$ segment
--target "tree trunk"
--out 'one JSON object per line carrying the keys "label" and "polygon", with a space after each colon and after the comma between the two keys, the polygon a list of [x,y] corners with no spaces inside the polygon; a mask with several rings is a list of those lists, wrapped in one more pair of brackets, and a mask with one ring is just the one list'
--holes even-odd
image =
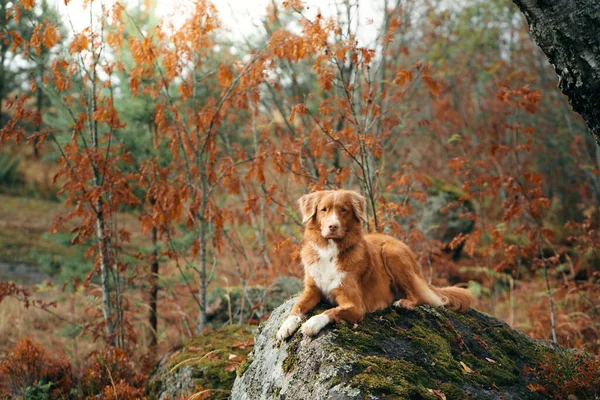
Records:
{"label": "tree trunk", "polygon": [[206,251],[206,231],[208,223],[206,219],[206,207],[208,199],[207,193],[207,181],[206,176],[202,173],[202,199],[201,208],[198,216],[199,230],[198,234],[200,247],[200,258],[199,281],[199,298],[200,306],[196,329],[196,334],[200,335],[204,333],[204,329],[206,326],[206,296],[207,292],[206,261],[207,256]]}
{"label": "tree trunk", "polygon": [[103,303],[103,313],[105,321],[105,326],[107,338],[106,339],[109,344],[114,345],[114,327],[111,307],[109,273],[108,269],[110,266],[108,251],[107,240],[105,236],[105,224],[104,215],[102,209],[103,203],[100,199],[96,202],[97,214],[96,224],[97,230],[97,237],[100,261],[101,279],[101,283]]}
{"label": "tree trunk", "polygon": [[158,256],[157,233],[157,228],[153,225],[152,232],[152,241],[153,249],[151,265],[150,284],[150,311],[149,315],[150,335],[150,347],[153,347],[157,345],[157,305],[158,283],[158,277],[159,267]]}
{"label": "tree trunk", "polygon": [[[38,72],[39,76],[35,77],[37,87],[36,90],[36,111],[42,116],[43,100],[44,100],[43,95],[43,91],[42,89],[43,85],[44,65],[40,65],[38,68]],[[33,143],[33,151],[35,159],[39,159],[40,154],[38,148],[39,138],[36,136]]]}
{"label": "tree trunk", "polygon": [[547,56],[559,76],[559,87],[568,98],[572,108],[584,118],[596,142],[600,147],[600,2],[596,0],[512,0],[524,14],[530,26],[530,33],[534,40]]}
{"label": "tree trunk", "polygon": [[[114,332],[115,326],[111,308],[111,291],[109,279],[109,268],[111,268],[109,246],[109,238],[106,234],[106,218],[103,207],[104,203],[102,196],[95,201],[96,225],[96,234],[98,243],[101,275],[101,286],[103,302],[103,313],[105,321],[106,337],[107,344],[115,346],[115,337]],[[92,148],[96,155],[99,151],[98,122],[93,117],[97,110],[97,94],[96,90],[97,74],[97,61],[95,61],[92,71],[91,102],[88,106],[88,113],[87,117]],[[103,179],[93,158],[91,165],[93,176],[93,187],[102,189],[103,183]]]}

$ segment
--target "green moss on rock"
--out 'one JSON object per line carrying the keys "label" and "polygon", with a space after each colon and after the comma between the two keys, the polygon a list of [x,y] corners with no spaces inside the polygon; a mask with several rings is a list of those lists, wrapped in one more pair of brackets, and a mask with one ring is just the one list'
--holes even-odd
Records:
{"label": "green moss on rock", "polygon": [[236,376],[239,377],[243,376],[244,372],[245,373],[252,361],[252,358],[250,354],[245,360],[241,363],[236,371]]}
{"label": "green moss on rock", "polygon": [[239,369],[246,368],[249,364],[246,358],[252,349],[252,339],[254,335],[254,330],[251,326],[237,325],[231,325],[226,327],[210,331],[204,335],[188,339],[180,349],[165,357],[150,379],[146,391],[150,399],[159,398],[163,393],[167,393],[171,398],[184,394],[195,393],[199,387],[203,390],[209,390],[210,398],[222,398],[223,394],[230,391],[236,376],[236,363],[240,362]]}
{"label": "green moss on rock", "polygon": [[[337,357],[353,364],[352,372],[346,377],[350,385],[376,397],[383,395],[402,398],[436,398],[431,390],[441,391],[449,399],[464,399],[468,397],[465,389],[473,387],[490,388],[520,386],[524,387],[523,366],[538,364],[551,349],[523,335],[497,320],[476,311],[463,314],[443,309],[435,309],[425,306],[411,311],[387,309],[371,314],[355,327],[342,324],[333,328],[334,341],[330,349]],[[296,364],[292,354],[284,365],[289,371]]]}
{"label": "green moss on rock", "polygon": [[298,351],[296,351],[298,346],[300,345],[301,335],[297,333],[291,340],[287,354],[287,357],[283,361],[282,365],[282,369],[285,373],[289,373],[293,368],[296,364]]}

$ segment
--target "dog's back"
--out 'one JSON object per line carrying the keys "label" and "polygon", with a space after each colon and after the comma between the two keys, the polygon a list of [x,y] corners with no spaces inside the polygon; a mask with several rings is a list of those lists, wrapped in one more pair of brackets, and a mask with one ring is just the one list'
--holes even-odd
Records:
{"label": "dog's back", "polygon": [[[372,264],[372,268],[381,268],[388,278],[389,286],[394,295],[394,300],[402,300],[397,304],[409,309],[420,304],[427,304],[438,307],[443,306],[456,310],[467,310],[471,305],[473,300],[472,296],[468,290],[456,287],[438,288],[428,284],[421,273],[414,253],[406,244],[390,236],[382,234],[368,234],[363,236],[369,250],[378,260]],[[363,297],[379,296],[386,288],[382,287],[377,290],[368,287],[363,287]],[[372,299],[365,299],[365,304],[373,303]]]}

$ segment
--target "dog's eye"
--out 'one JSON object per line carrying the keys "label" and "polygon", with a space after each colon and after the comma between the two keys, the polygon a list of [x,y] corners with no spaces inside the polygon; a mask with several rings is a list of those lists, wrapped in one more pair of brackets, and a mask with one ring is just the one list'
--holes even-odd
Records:
{"label": "dog's eye", "polygon": [[349,211],[345,208],[341,208],[341,212],[345,214],[346,213]]}
{"label": "dog's eye", "polygon": [[327,208],[325,207],[321,209],[321,212],[326,212],[327,210]]}

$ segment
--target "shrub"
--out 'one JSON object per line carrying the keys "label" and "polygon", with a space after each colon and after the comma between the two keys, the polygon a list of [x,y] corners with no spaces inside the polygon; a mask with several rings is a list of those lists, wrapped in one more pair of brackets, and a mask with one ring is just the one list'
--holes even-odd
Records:
{"label": "shrub", "polygon": [[120,381],[120,382],[114,385],[105,387],[101,395],[93,397],[94,399],[109,400],[133,400],[146,399],[143,396],[143,389],[139,388],[134,388],[124,381]]}
{"label": "shrub", "polygon": [[534,369],[527,369],[526,372],[536,377],[538,382],[531,387],[532,390],[542,393],[558,400],[576,398],[580,400],[591,399],[598,399],[600,396],[600,355],[592,356],[586,353],[578,352],[569,357],[565,357],[560,359],[555,355],[550,358]]}
{"label": "shrub", "polygon": [[37,343],[28,338],[25,338],[16,343],[12,349],[8,351],[6,358],[0,362],[0,394],[9,397],[36,399],[67,397],[73,382],[73,377],[70,363],[66,359],[52,357]]}
{"label": "shrub", "polygon": [[138,372],[134,363],[130,360],[122,349],[114,348],[109,348],[102,352],[95,352],[91,353],[89,360],[82,374],[82,387],[85,395],[89,398],[98,399],[97,395],[101,394],[101,399],[140,399],[143,392],[142,388],[145,382],[144,375]]}

